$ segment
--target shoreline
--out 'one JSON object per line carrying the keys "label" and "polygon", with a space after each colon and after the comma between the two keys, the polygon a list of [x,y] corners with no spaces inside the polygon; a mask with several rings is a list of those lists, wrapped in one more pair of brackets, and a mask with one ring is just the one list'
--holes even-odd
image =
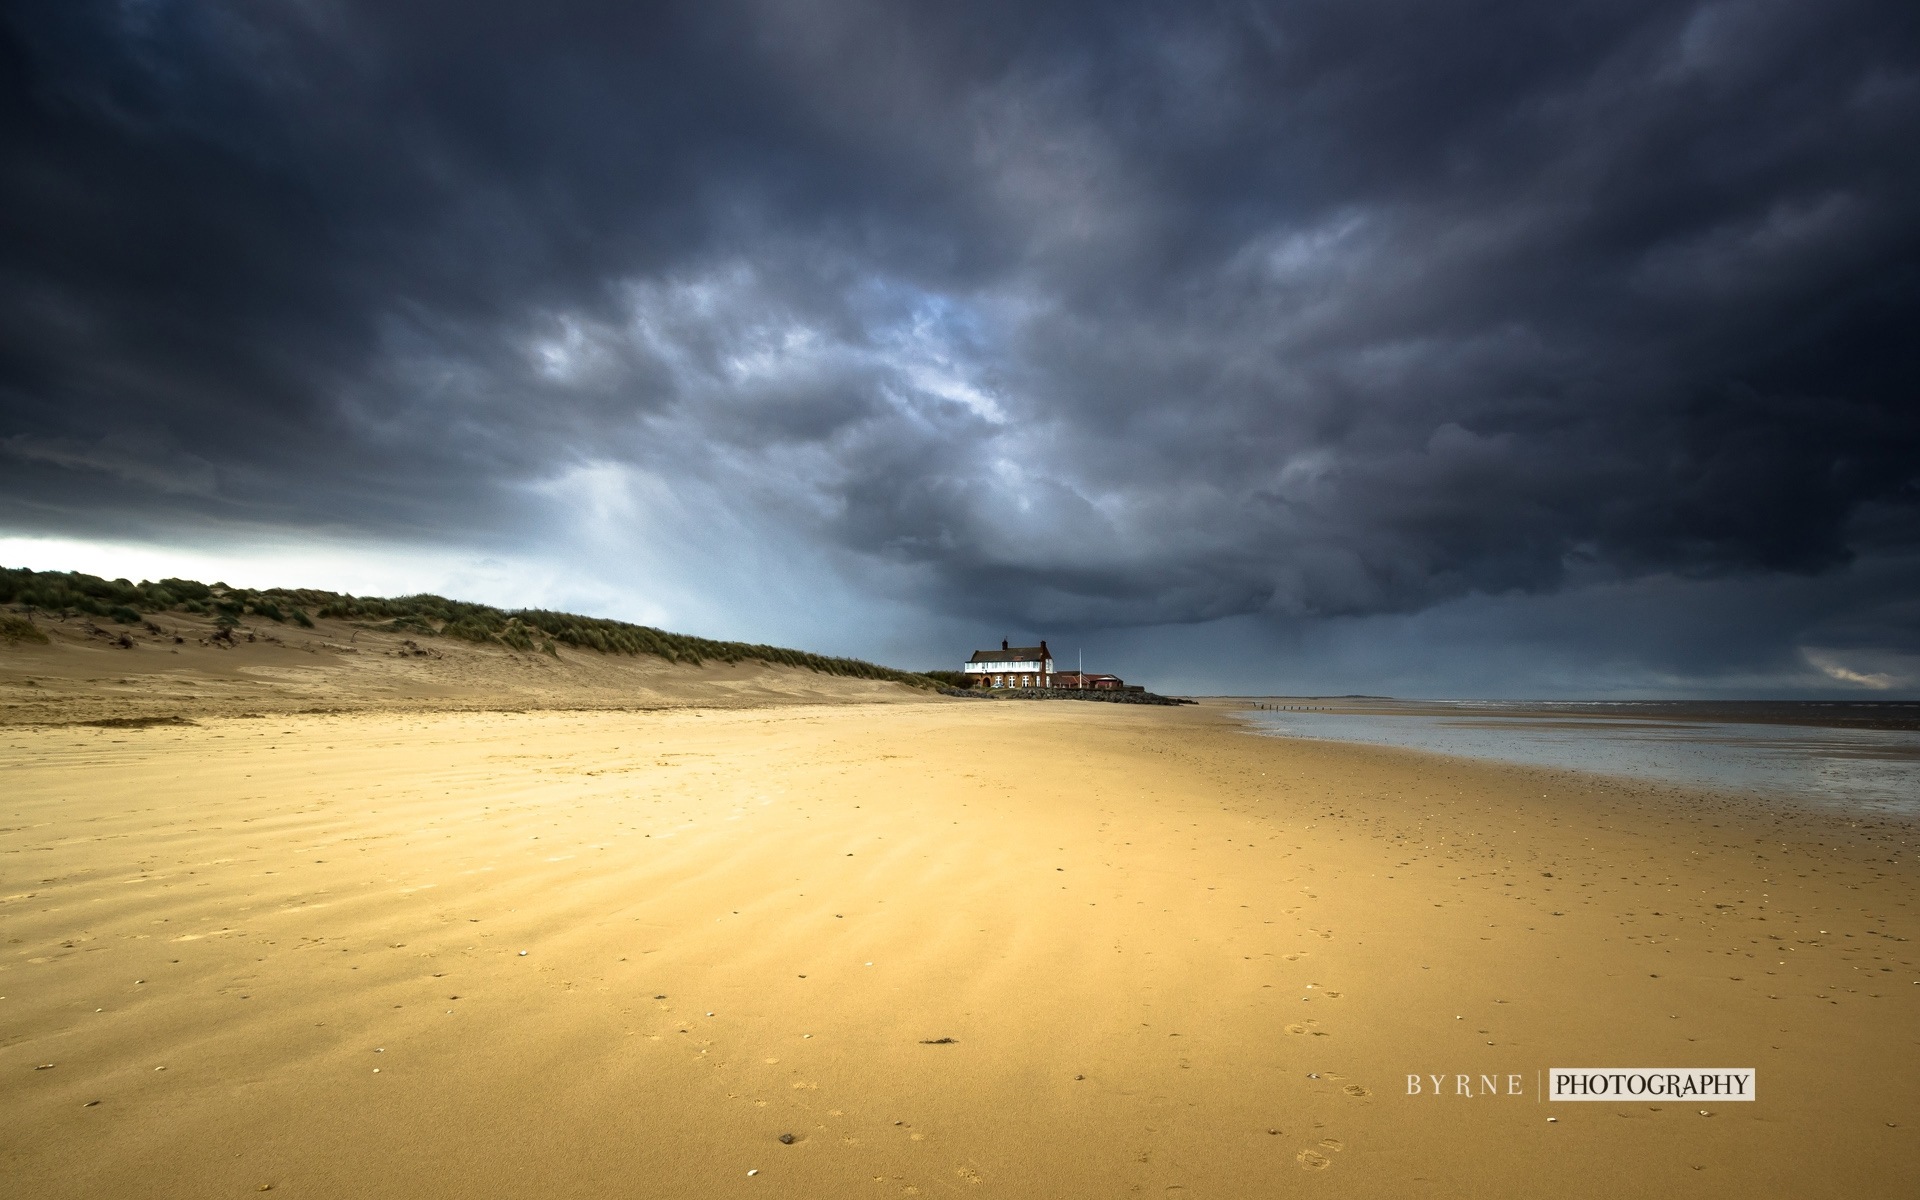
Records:
{"label": "shoreline", "polygon": [[[1514,719],[1477,712],[1294,710],[1215,706],[1260,736],[1383,748],[1491,764],[1509,764],[1603,780],[1628,780],[1760,805],[1881,816],[1920,817],[1920,744],[1903,729],[1834,724],[1820,725],[1759,722],[1737,725],[1685,720],[1654,722],[1636,718],[1528,714]],[[1358,720],[1358,727],[1317,729],[1316,721]],[[1397,717],[1411,722],[1392,740],[1383,736]],[[1806,730],[1791,738],[1753,731]],[[1291,729],[1278,727],[1291,714],[1305,720]]]}

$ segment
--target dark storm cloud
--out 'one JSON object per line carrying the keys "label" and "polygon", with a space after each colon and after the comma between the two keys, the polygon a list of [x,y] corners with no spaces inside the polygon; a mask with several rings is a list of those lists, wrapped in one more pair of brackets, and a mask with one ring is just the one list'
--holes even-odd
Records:
{"label": "dark storm cloud", "polygon": [[[126,2],[9,8],[0,96],[6,152],[0,302],[0,512],[14,529],[95,530],[210,520],[537,539],[568,479],[593,470],[708,499],[699,519],[878,563],[952,614],[1056,627],[1414,612],[1456,596],[1641,579],[1836,574],[1849,562],[1914,552],[1920,338],[1920,16],[1894,3],[1067,5],[187,4]],[[1905,643],[1911,626],[1863,593],[1860,639]]]}

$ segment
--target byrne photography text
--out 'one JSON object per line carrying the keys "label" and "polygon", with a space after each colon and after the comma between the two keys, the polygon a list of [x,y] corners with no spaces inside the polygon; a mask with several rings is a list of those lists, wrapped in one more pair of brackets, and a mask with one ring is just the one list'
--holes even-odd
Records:
{"label": "byrne photography text", "polygon": [[1750,1101],[1755,1099],[1755,1068],[1551,1068],[1544,1072],[1482,1074],[1451,1073],[1445,1074],[1408,1073],[1405,1095],[1438,1098],[1532,1097],[1535,1101],[1619,1101],[1707,1099],[1723,1101]]}

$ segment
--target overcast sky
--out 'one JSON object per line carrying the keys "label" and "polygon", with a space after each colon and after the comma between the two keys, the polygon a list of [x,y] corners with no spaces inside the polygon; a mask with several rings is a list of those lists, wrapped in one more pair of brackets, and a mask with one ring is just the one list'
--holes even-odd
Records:
{"label": "overcast sky", "polygon": [[986,3],[845,0],[687,3],[65,0],[0,5],[0,564],[531,603],[927,668],[1009,636],[1164,689],[1510,696],[1920,694],[1920,16],[1912,2]]}

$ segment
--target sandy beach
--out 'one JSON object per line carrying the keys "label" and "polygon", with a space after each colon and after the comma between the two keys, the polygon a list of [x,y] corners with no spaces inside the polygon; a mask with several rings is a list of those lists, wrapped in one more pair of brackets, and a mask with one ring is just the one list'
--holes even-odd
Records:
{"label": "sandy beach", "polygon": [[[322,1197],[629,1196],[1894,1196],[1920,1171],[1920,927],[1911,828],[1561,773],[1247,734],[1219,704],[1182,710],[941,701],[576,712],[395,711],[191,716],[196,723],[138,728],[21,724],[2,730],[0,1151],[10,1194],[35,1197],[285,1195]],[[1543,1104],[1538,1072],[1569,1065],[1757,1068],[1756,1103]],[[1519,1081],[1519,1094],[1457,1096],[1458,1076]]]}

